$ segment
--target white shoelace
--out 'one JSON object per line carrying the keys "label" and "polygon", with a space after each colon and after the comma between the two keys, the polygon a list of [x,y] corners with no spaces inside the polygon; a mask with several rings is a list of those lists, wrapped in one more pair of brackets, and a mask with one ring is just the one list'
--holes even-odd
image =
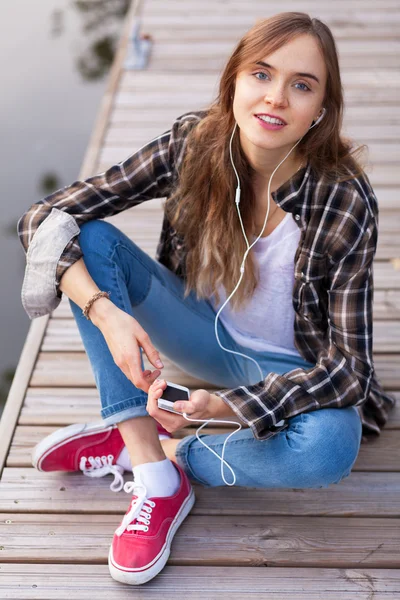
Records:
{"label": "white shoelace", "polygon": [[[126,530],[131,531],[135,530],[140,531],[148,531],[150,522],[152,509],[156,506],[156,503],[147,498],[147,489],[145,485],[140,481],[134,481],[126,482],[124,486],[124,491],[131,493],[137,497],[132,500],[131,506],[129,512],[124,517],[120,526],[115,530],[116,535],[121,536]],[[137,523],[131,524],[136,518]]]}
{"label": "white shoelace", "polygon": [[[123,474],[124,470],[122,466],[112,464],[114,460],[114,456],[110,454],[110,455],[101,457],[97,456],[95,457],[91,456],[87,457],[81,456],[79,468],[82,470],[84,475],[94,478],[102,477],[110,473],[114,475],[114,480],[110,486],[111,491],[118,492],[123,488],[124,482]],[[90,462],[90,467],[86,468],[86,462]]]}

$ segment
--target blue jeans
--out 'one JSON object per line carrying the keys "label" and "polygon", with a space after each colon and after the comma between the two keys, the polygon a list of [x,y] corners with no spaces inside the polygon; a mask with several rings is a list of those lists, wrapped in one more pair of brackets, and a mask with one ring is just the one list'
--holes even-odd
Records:
{"label": "blue jeans", "polygon": [[[148,334],[157,350],[190,375],[208,382],[218,389],[254,384],[260,380],[259,371],[253,362],[241,356],[226,352],[218,345],[215,335],[215,311],[207,300],[197,300],[194,291],[184,300],[184,281],[148,255],[114,225],[102,220],[93,220],[82,225],[79,239],[87,269],[99,289],[111,292],[112,302],[137,320]],[[362,434],[360,417],[355,407],[316,410],[300,414],[287,420],[288,427],[267,440],[257,440],[247,426],[230,437],[226,445],[224,458],[236,473],[236,485],[267,488],[321,488],[337,482],[349,475],[358,454]],[[113,424],[141,416],[149,416],[146,409],[147,394],[132,383],[115,363],[101,332],[93,323],[85,318],[80,307],[69,299],[71,308],[93,371],[102,406],[101,415],[105,424]],[[188,435],[179,442],[176,451],[177,461],[192,481],[207,487],[225,485],[221,477],[221,461],[199,442],[195,435]],[[258,352],[237,344],[218,319],[220,343],[225,347],[250,356],[259,363],[265,377],[271,371],[281,374],[297,367],[308,369],[315,366],[300,357],[280,353]],[[214,435],[200,435],[211,448],[221,456],[223,444],[230,432]],[[225,479],[232,481],[232,473],[224,466]]]}

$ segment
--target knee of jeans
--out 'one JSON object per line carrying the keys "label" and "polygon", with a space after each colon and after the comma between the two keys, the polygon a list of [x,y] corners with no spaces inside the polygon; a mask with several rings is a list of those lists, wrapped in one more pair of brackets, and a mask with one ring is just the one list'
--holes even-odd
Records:
{"label": "knee of jeans", "polygon": [[304,466],[307,472],[307,479],[312,487],[326,487],[331,484],[338,483],[350,474],[352,468],[357,458],[361,441],[361,421],[355,408],[347,408],[323,409],[303,414],[303,433],[304,437],[303,454]]}
{"label": "knee of jeans", "polygon": [[115,238],[118,235],[119,231],[115,226],[110,223],[100,219],[95,219],[85,223],[80,226],[79,243],[84,254],[87,255],[92,251],[100,249],[104,251]]}

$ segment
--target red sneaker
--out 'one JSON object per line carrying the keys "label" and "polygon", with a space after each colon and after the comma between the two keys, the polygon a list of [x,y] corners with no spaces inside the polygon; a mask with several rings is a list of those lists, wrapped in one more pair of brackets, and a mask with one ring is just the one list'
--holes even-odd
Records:
{"label": "red sneaker", "polygon": [[120,525],[115,532],[108,559],[109,570],[112,578],[122,583],[133,585],[141,585],[156,576],[164,567],[170,554],[170,548],[173,537],[195,503],[195,495],[189,480],[186,474],[179,465],[173,463],[180,475],[180,487],[174,495],[166,497],[147,497],[146,487],[135,474],[135,481],[125,483],[124,490],[128,493],[133,493],[132,502]]}
{"label": "red sneaker", "polygon": [[[84,475],[91,477],[102,477],[110,473],[114,475],[114,482],[109,486],[111,490],[117,492],[122,489],[124,482],[123,476],[124,470],[122,466],[115,464],[125,445],[117,425],[111,425],[107,426],[100,422],[99,423],[75,424],[57,430],[42,440],[34,449],[32,453],[32,465],[40,471],[65,471],[69,472],[82,471]],[[173,437],[158,422],[157,427],[159,435]]]}

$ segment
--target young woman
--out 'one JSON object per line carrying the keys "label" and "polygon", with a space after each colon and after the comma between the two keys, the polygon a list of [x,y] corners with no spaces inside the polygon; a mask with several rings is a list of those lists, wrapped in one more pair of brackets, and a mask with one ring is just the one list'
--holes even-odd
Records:
{"label": "young woman", "polygon": [[[354,155],[350,142],[341,138],[343,99],[337,52],[331,32],[325,24],[302,13],[289,12],[256,23],[239,42],[223,72],[217,99],[205,110],[189,112],[177,118],[170,129],[106,172],[66,187],[32,206],[21,218],[17,228],[28,257],[21,302],[31,319],[52,312],[66,293],[93,370],[102,405],[100,424],[75,425],[59,430],[41,442],[33,453],[33,465],[42,470],[80,470],[91,477],[114,473],[114,490],[122,489],[122,471],[133,470],[134,480],[123,486],[133,499],[110,547],[109,571],[116,580],[135,585],[144,583],[159,573],[169,557],[171,539],[195,502],[190,480],[206,486],[224,485],[219,456],[224,447],[238,486],[298,488],[322,488],[347,478],[356,459],[363,433],[379,433],[395,400],[384,392],[374,373],[372,327],[373,265],[378,233],[378,205],[370,182]],[[166,197],[164,223],[155,261],[113,225],[101,220],[154,197]],[[193,376],[223,388],[214,394],[198,389],[180,406],[181,416],[160,410],[156,404],[166,384],[161,375],[160,352]],[[212,452],[195,435],[173,440],[169,434],[190,424],[183,414],[195,421],[233,417],[244,426],[238,433],[203,436]],[[221,317],[216,340],[215,316],[236,285],[237,289]],[[142,350],[156,370],[144,370]]]}

